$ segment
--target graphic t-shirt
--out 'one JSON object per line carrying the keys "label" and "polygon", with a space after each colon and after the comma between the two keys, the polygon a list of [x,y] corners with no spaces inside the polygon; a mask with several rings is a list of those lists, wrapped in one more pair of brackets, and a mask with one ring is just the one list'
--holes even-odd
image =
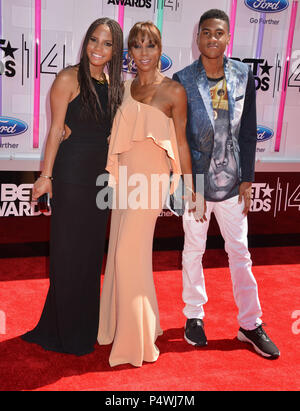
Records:
{"label": "graphic t-shirt", "polygon": [[204,193],[207,201],[222,201],[230,198],[238,194],[239,183],[237,163],[234,156],[233,143],[229,131],[230,124],[229,119],[229,113],[227,87],[225,77],[218,79],[208,79],[209,83],[214,115],[215,125],[214,144],[210,166],[208,173],[204,177]]}

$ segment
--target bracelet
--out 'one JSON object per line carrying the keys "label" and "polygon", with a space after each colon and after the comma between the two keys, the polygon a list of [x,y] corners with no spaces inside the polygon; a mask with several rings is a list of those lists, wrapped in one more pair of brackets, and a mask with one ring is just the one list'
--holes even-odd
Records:
{"label": "bracelet", "polygon": [[40,177],[48,179],[53,180],[53,177],[52,176],[42,175],[42,173],[39,177]]}

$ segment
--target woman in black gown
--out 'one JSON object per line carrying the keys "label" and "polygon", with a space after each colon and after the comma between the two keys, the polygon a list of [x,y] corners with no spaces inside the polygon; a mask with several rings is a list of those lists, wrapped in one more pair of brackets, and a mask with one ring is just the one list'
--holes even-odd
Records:
{"label": "woman in black gown", "polygon": [[[78,355],[82,355],[92,352],[97,338],[99,315],[100,278],[109,209],[99,209],[96,204],[96,195],[102,187],[96,187],[97,176],[105,173],[108,145],[107,140],[115,113],[122,100],[123,91],[121,77],[123,46],[123,32],[116,21],[106,18],[101,18],[92,23],[87,32],[83,43],[80,64],[67,68],[60,72],[53,84],[50,95],[52,118],[51,127],[47,140],[43,170],[33,188],[33,200],[45,193],[50,193],[52,214],[51,219],[50,254],[50,285],[44,308],[38,324],[33,330],[22,336],[24,340],[39,344],[47,350]],[[103,70],[106,65],[108,72],[108,79]]]}

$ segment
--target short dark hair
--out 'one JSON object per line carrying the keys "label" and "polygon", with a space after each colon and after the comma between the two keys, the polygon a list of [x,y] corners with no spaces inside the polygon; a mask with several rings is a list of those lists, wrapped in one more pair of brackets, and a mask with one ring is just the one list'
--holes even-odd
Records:
{"label": "short dark hair", "polygon": [[204,21],[208,20],[209,19],[219,19],[225,21],[228,27],[228,32],[230,29],[230,23],[228,15],[222,10],[216,9],[210,9],[201,16],[198,27],[198,33],[200,32],[200,28]]}

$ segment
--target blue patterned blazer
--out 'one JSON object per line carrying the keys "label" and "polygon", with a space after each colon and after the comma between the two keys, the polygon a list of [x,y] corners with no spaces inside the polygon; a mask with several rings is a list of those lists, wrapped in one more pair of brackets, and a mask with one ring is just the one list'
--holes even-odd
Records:
{"label": "blue patterned blazer", "polygon": [[[246,181],[250,182],[254,180],[255,160],[257,136],[256,109],[256,98],[255,81],[249,66],[238,61],[228,59],[224,55],[224,69],[227,85],[230,122],[230,127],[229,132],[232,138],[235,157],[238,165],[240,182]],[[173,79],[181,83],[187,92],[188,106],[187,137],[190,148],[192,157],[193,175],[207,173],[210,165],[214,143],[214,123],[213,110],[209,86],[205,70],[200,55],[200,59],[173,75]]]}

